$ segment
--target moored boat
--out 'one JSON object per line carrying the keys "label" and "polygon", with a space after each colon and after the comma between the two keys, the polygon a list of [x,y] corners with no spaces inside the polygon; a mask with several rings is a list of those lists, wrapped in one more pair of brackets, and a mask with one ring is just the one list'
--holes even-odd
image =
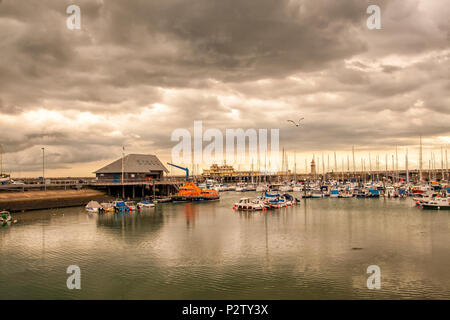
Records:
{"label": "moored boat", "polygon": [[195,183],[191,182],[185,182],[183,186],[179,189],[178,193],[171,197],[172,201],[176,202],[197,201],[208,201],[219,200],[220,196],[216,190],[208,190],[210,189],[203,190],[198,187]]}
{"label": "moored boat", "polygon": [[444,210],[450,210],[450,198],[446,198],[436,197],[435,198],[428,201],[423,202],[422,204],[422,208],[425,209]]}
{"label": "moored boat", "polygon": [[85,206],[85,210],[90,213],[98,213],[100,208],[102,208],[102,206],[96,201],[91,201]]}
{"label": "moored boat", "polygon": [[252,200],[249,198],[241,198],[239,202],[235,203],[233,207],[234,211],[235,210],[258,211],[267,210],[267,206],[266,205],[263,201],[258,199]]}
{"label": "moored boat", "polygon": [[137,206],[141,207],[142,208],[151,208],[155,207],[155,204],[151,202],[147,201],[142,201],[138,203],[137,202]]}

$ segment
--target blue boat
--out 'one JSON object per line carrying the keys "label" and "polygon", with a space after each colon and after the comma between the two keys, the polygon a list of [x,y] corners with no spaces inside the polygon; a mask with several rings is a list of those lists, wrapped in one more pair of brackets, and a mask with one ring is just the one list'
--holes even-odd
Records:
{"label": "blue boat", "polygon": [[114,204],[114,211],[117,212],[125,212],[130,211],[130,210],[126,203],[122,201],[115,201]]}
{"label": "blue boat", "polygon": [[369,191],[369,196],[373,198],[379,198],[380,195],[379,190],[370,188]]}

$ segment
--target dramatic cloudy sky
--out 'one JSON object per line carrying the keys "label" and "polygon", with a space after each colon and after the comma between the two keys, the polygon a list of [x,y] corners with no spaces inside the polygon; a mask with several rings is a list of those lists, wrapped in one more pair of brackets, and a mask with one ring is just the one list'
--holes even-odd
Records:
{"label": "dramatic cloudy sky", "polygon": [[[450,33],[448,0],[132,0],[42,0],[38,1],[0,0],[0,143],[4,150],[4,167],[18,176],[38,175],[41,164],[41,147],[46,147],[48,171],[52,175],[86,175],[111,160],[120,157],[122,144],[128,153],[157,153],[164,162],[170,160],[170,152],[175,143],[170,141],[171,132],[178,127],[192,130],[193,120],[203,120],[204,128],[280,128],[280,144],[292,153],[298,151],[299,167],[304,168],[304,158],[336,151],[340,160],[355,146],[358,157],[367,157],[369,151],[383,160],[387,152],[390,157],[397,144],[402,154],[407,147],[413,163],[417,157],[418,137],[421,132],[426,148],[425,160],[434,152],[440,164],[440,149],[450,143]],[[368,30],[366,9],[372,3],[381,7],[382,30]],[[72,3],[81,7],[81,30],[68,30],[66,9]],[[305,117],[302,128],[291,127],[285,119]]]}

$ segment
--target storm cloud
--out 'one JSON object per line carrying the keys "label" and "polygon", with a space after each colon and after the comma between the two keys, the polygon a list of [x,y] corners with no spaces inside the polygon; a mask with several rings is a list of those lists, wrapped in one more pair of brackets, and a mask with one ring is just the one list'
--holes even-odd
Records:
{"label": "storm cloud", "polygon": [[[280,144],[288,150],[309,158],[314,154],[336,151],[343,157],[354,144],[359,151],[384,154],[397,146],[416,150],[420,133],[430,151],[450,143],[450,26],[447,1],[355,0],[154,0],[150,1],[90,0],[71,1],[55,0],[28,1],[4,0],[0,2],[0,143],[4,152],[4,168],[29,175],[38,174],[42,147],[46,148],[49,173],[55,175],[67,174],[87,175],[109,160],[120,157],[123,144],[127,152],[156,153],[164,160],[170,160],[171,132],[177,128],[192,129],[194,120],[203,120],[204,128],[280,128]],[[381,7],[382,30],[368,30],[366,9],[372,3]],[[81,30],[68,30],[66,9],[71,3],[81,7]],[[306,118],[300,128],[289,126],[285,119]]]}

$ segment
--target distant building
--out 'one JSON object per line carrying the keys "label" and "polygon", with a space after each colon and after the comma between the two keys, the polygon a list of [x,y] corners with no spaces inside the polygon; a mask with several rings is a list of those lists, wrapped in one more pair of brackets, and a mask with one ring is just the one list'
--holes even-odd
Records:
{"label": "distant building", "polygon": [[261,172],[255,171],[248,171],[250,170],[244,171],[235,171],[234,167],[226,164],[220,166],[216,164],[212,164],[209,169],[204,169],[202,175],[203,177],[214,178],[229,177],[250,176],[259,176]]}
{"label": "distant building", "polygon": [[203,170],[203,171],[202,175],[208,177],[215,177],[232,176],[235,172],[233,167],[225,164],[225,165],[220,166],[216,164],[210,165],[210,169]]}
{"label": "distant building", "polygon": [[[133,154],[128,154],[123,159],[123,165],[124,181],[137,180],[158,180],[163,178],[164,172],[168,173],[167,169],[155,155]],[[116,182],[120,182],[122,178],[122,158],[117,160],[94,172],[99,180],[112,180]]]}

